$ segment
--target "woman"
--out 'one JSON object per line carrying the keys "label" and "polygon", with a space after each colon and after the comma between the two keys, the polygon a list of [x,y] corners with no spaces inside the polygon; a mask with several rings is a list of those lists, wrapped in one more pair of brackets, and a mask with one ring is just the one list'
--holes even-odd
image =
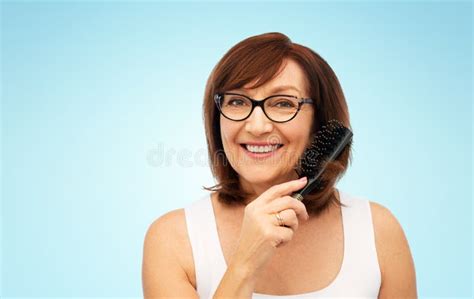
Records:
{"label": "woman", "polygon": [[350,128],[348,110],[343,93],[336,76],[328,64],[316,53],[306,47],[291,42],[284,34],[268,33],[245,39],[228,51],[215,67],[208,80],[203,107],[209,154],[212,170],[219,184],[210,188],[211,194],[194,202],[184,209],[174,210],[162,216],[151,225],[145,238],[143,264],[143,287],[145,297],[220,298],[265,298],[286,296],[296,298],[348,297],[417,298],[415,271],[409,247],[401,226],[388,209],[374,202],[352,196],[336,189],[334,185],[347,168],[350,157],[350,144],[323,174],[323,186],[314,191],[301,202],[289,196],[307,183],[305,178],[299,179],[295,169],[302,154],[314,133],[328,120],[335,118]]}

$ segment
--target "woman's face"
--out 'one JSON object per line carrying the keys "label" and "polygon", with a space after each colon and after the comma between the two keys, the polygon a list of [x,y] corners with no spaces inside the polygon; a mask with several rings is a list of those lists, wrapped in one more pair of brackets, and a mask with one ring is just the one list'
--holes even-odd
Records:
{"label": "woman's face", "polygon": [[[312,104],[303,104],[296,117],[286,123],[276,123],[267,118],[260,107],[256,107],[248,118],[242,121],[232,121],[220,115],[221,136],[225,153],[231,165],[238,174],[245,191],[253,192],[258,195],[273,185],[297,178],[294,168],[305,148],[309,140],[314,113],[314,108]],[[283,65],[283,69],[279,75],[259,88],[249,89],[245,85],[242,89],[230,90],[225,92],[236,92],[260,100],[275,94],[293,95],[299,98],[308,98],[307,81],[304,73],[300,66],[292,60],[287,60]],[[267,154],[251,153],[260,150],[267,150],[271,148],[255,148],[255,145],[278,144],[283,145]]]}

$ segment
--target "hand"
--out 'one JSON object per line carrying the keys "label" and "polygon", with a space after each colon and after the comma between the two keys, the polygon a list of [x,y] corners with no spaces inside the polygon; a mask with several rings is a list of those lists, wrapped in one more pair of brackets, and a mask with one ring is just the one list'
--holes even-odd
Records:
{"label": "hand", "polygon": [[[301,180],[295,180],[273,186],[267,190],[246,206],[242,223],[238,246],[231,261],[232,265],[244,268],[251,275],[255,275],[263,269],[278,247],[291,241],[295,232],[298,228],[299,220],[307,220],[309,218],[306,208],[302,202],[290,196],[290,194],[302,188],[307,182],[306,177]],[[284,226],[280,226],[275,215],[278,211],[283,221]]]}

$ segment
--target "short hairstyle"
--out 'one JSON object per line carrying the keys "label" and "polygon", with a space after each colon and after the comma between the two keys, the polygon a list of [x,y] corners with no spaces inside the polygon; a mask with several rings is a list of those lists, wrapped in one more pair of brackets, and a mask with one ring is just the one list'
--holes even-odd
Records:
{"label": "short hairstyle", "polygon": [[[211,187],[203,187],[209,191],[216,191],[220,202],[229,205],[243,205],[248,195],[240,186],[238,173],[231,166],[224,151],[220,131],[220,115],[213,98],[214,94],[240,88],[252,82],[256,82],[250,88],[260,87],[277,76],[280,69],[286,59],[293,59],[303,70],[307,80],[308,96],[314,100],[315,110],[311,132],[316,132],[328,120],[335,119],[341,122],[347,127],[351,129],[347,104],[340,84],[334,72],[326,61],[314,51],[304,46],[292,42],[286,35],[276,32],[271,32],[247,38],[233,46],[220,60],[211,72],[206,85],[203,106],[203,114],[209,159],[213,176],[217,180],[217,184]],[[351,159],[352,141],[343,151],[337,159],[328,165],[321,177],[322,185],[305,196],[303,201],[309,214],[314,216],[319,214],[327,208],[331,202],[341,206],[342,204],[335,195],[334,185],[345,172]]]}

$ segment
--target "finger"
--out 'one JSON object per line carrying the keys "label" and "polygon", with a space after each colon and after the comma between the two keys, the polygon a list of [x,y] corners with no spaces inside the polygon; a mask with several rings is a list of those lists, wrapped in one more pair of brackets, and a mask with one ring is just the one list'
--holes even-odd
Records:
{"label": "finger", "polygon": [[281,246],[291,241],[293,237],[294,233],[294,231],[292,229],[280,226],[275,228],[274,246],[277,247]]}
{"label": "finger", "polygon": [[301,189],[306,185],[307,181],[306,177],[296,180],[294,180],[273,186],[266,191],[265,192],[265,201],[268,202],[277,197],[280,197],[291,194],[293,192],[297,191]]}
{"label": "finger", "polygon": [[268,213],[275,213],[284,210],[289,209],[293,209],[297,215],[301,220],[306,220],[310,217],[309,216],[307,212],[306,207],[302,202],[292,197],[287,195],[287,196],[280,197],[272,201],[271,202],[268,206]]}

